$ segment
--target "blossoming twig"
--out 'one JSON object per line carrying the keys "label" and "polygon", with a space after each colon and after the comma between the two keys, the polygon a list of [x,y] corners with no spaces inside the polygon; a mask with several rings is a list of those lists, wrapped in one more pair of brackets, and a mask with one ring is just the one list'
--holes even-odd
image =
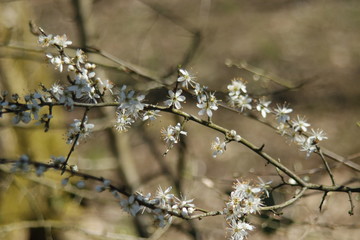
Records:
{"label": "blossoming twig", "polygon": [[[55,83],[48,89],[42,85],[42,91],[34,91],[22,97],[16,94],[10,96],[3,92],[0,97],[0,117],[4,114],[15,114],[12,120],[14,124],[22,123],[26,124],[33,120],[37,120],[45,125],[45,132],[49,129],[53,106],[64,106],[66,110],[71,111],[75,108],[85,108],[81,121],[75,118],[67,135],[67,142],[72,145],[66,157],[52,157],[51,163],[47,164],[31,161],[25,154],[16,161],[0,159],[0,164],[12,164],[11,172],[33,172],[40,177],[49,169],[54,169],[71,175],[62,180],[63,185],[68,184],[71,177],[78,176],[83,179],[73,183],[79,190],[87,187],[86,180],[91,179],[101,184],[95,187],[96,192],[110,191],[118,201],[123,210],[134,216],[145,211],[151,214],[159,226],[163,227],[170,224],[174,216],[187,220],[219,215],[224,215],[230,235],[230,239],[243,240],[255,227],[247,221],[247,216],[262,211],[284,208],[294,203],[302,197],[307,190],[315,190],[324,193],[320,206],[321,208],[329,192],[344,192],[348,193],[351,208],[348,214],[353,214],[352,192],[360,192],[360,188],[336,185],[332,172],[318,143],[328,138],[322,129],[312,130],[305,117],[297,115],[297,118],[292,118],[293,109],[286,103],[271,106],[271,102],[264,98],[258,98],[248,93],[246,81],[236,77],[227,87],[228,91],[226,99],[219,99],[208,88],[195,81],[195,77],[185,69],[178,69],[178,77],[173,90],[168,90],[168,99],[162,103],[148,104],[144,95],[128,89],[125,85],[116,90],[112,81],[99,79],[95,71],[96,65],[87,61],[87,56],[83,50],[77,49],[74,58],[68,55],[65,49],[73,43],[64,35],[47,34],[42,28],[33,31],[38,35],[38,42],[43,47],[52,47],[58,50],[56,54],[46,53],[49,62],[60,72],[67,72],[67,86]],[[80,140],[88,135],[94,124],[87,122],[89,109],[110,106],[115,107],[116,119],[115,128],[121,132],[125,132],[139,119],[143,121],[154,120],[159,116],[159,112],[168,113],[181,119],[176,123],[160,130],[166,145],[166,153],[182,140],[181,136],[188,135],[183,126],[189,121],[216,131],[224,136],[224,141],[217,136],[212,144],[213,158],[225,153],[227,145],[232,142],[241,144],[258,155],[275,168],[282,181],[271,190],[288,185],[301,189],[294,197],[280,204],[265,207],[262,201],[265,196],[269,197],[268,183],[260,179],[258,183],[245,180],[236,180],[223,211],[209,211],[196,207],[192,199],[188,199],[181,194],[181,176],[184,164],[182,148],[179,163],[179,178],[174,181],[179,197],[171,193],[172,186],[162,189],[160,185],[153,198],[150,193],[130,192],[131,186],[118,188],[111,184],[110,180],[79,172],[75,167],[66,168],[71,156]],[[237,134],[235,130],[231,130],[212,121],[213,114],[221,106],[220,101],[225,102],[238,112],[249,114],[248,112],[255,111],[264,119],[272,115],[275,126],[260,119],[299,146],[300,151],[305,152],[307,157],[314,153],[320,155],[333,185],[321,185],[305,180],[274,157],[269,155],[262,144],[258,146]],[[184,90],[196,98],[199,116],[207,115],[207,120],[182,110],[185,104]],[[38,117],[42,107],[49,107],[48,113]],[[291,179],[286,183],[284,176]]]}
{"label": "blossoming twig", "polygon": [[73,140],[72,146],[68,153],[68,154],[64,163],[63,162],[62,170],[61,174],[63,174],[65,171],[67,164],[72,153],[75,149],[75,147],[78,143],[78,141],[80,137],[85,126],[85,124],[84,126],[87,116],[87,114],[90,109],[91,108],[86,108],[84,112],[83,117],[80,124],[79,129],[79,130],[76,134],[74,139]]}

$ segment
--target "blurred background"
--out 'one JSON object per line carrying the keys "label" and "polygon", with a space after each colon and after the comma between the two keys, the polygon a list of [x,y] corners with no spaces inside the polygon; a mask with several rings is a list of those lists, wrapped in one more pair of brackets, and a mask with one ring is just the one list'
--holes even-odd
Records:
{"label": "blurred background", "polygon": [[[37,38],[30,33],[28,22],[32,21],[49,33],[62,35],[66,33],[75,48],[99,49],[102,54],[89,53],[89,61],[98,64],[97,74],[119,86],[125,84],[143,93],[148,93],[150,101],[161,102],[166,96],[167,88],[171,89],[177,77],[176,68],[180,65],[196,76],[196,80],[222,96],[232,78],[241,77],[248,82],[248,90],[254,96],[266,96],[274,103],[288,102],[294,110],[292,116],[305,115],[314,128],[322,128],[329,138],[321,146],[359,165],[359,128],[355,123],[360,120],[360,87],[359,83],[360,63],[360,1],[354,1],[232,0],[175,0],[171,1],[121,0],[0,0],[0,90],[23,95],[38,89],[40,83],[50,86],[55,82],[66,83],[66,75],[58,73],[46,61],[44,50],[37,46]],[[160,129],[182,120],[164,113],[157,121],[146,124],[138,123],[126,133],[118,133],[111,128],[114,123],[114,109],[90,111],[90,122],[96,124],[95,131],[75,150],[70,164],[76,164],[81,171],[111,179],[114,184],[127,184],[134,190],[154,193],[160,184],[163,188],[174,186],[174,192],[192,199],[197,206],[209,210],[221,210],[235,178],[257,180],[257,176],[276,185],[281,181],[275,169],[258,156],[241,145],[229,144],[226,153],[214,160],[210,147],[217,133],[194,123],[186,123],[187,137],[164,158],[165,145],[161,140]],[[150,237],[154,239],[224,239],[226,224],[222,215],[189,222],[176,219],[170,228],[160,229],[153,224],[151,217],[145,215],[135,219],[123,212],[115,198],[106,192],[98,193],[92,190],[96,183],[89,182],[85,190],[79,190],[69,185],[62,188],[59,173],[50,171],[40,178],[33,175],[11,175],[5,166],[0,167],[0,239],[137,239]],[[321,193],[309,192],[294,205],[282,210],[282,215],[267,213],[249,218],[257,229],[249,235],[249,239],[359,239],[359,195],[353,194],[355,216],[349,216],[348,194],[336,193],[329,194],[320,213]],[[66,127],[76,118],[81,119],[83,111],[78,109],[71,113],[59,107],[54,113],[50,131],[45,134],[42,128],[33,124],[12,126],[11,117],[3,116],[0,123],[0,157],[14,159],[25,153],[37,161],[49,162],[51,156],[66,155],[70,148],[65,142]],[[315,154],[308,158],[296,146],[277,134],[274,130],[247,116],[221,109],[215,113],[213,121],[229,129],[234,129],[243,137],[258,145],[265,144],[265,151],[305,178],[315,183],[331,184],[323,167],[321,159]],[[359,171],[329,159],[337,184],[359,184]],[[269,204],[280,203],[292,197],[295,189],[283,188],[274,192]],[[189,96],[185,110],[196,115],[198,111]],[[230,61],[243,67],[228,66]],[[75,51],[69,49],[70,56]]]}

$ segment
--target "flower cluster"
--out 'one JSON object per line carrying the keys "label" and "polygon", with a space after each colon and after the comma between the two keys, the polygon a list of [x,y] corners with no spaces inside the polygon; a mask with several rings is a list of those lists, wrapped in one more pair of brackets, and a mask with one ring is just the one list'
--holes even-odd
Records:
{"label": "flower cluster", "polygon": [[148,120],[152,120],[152,121],[156,119],[156,118],[160,116],[159,114],[160,110],[149,110],[145,112],[144,113],[142,119],[144,121]]}
{"label": "flower cluster", "polygon": [[[12,119],[13,124],[18,124],[21,122],[25,123],[25,124],[29,123],[32,119],[37,120],[39,120],[39,116],[40,104],[43,99],[41,94],[37,92],[33,93],[25,96],[24,97],[25,104],[9,104],[4,102],[3,104],[4,106],[8,106],[10,110],[16,113],[15,117]],[[19,96],[13,94],[12,99],[16,101],[19,101]]]}
{"label": "flower cluster", "polygon": [[87,123],[87,116],[83,121],[76,119],[74,119],[74,121],[70,126],[67,133],[67,144],[72,144],[75,140],[77,145],[78,143],[79,145],[79,141],[86,138],[94,127],[94,124],[91,124]]}
{"label": "flower cluster", "polygon": [[221,142],[219,137],[216,137],[214,141],[213,141],[211,145],[211,149],[213,150],[213,156],[215,159],[218,155],[222,155],[226,150],[226,144],[230,142],[231,141],[237,141],[237,142],[241,140],[241,136],[237,134],[235,130],[231,130],[226,133],[226,137],[225,141]]}
{"label": "flower cluster", "polygon": [[241,109],[241,113],[245,109],[251,110],[252,108],[251,104],[250,103],[252,102],[252,98],[247,95],[246,83],[241,79],[234,79],[231,84],[227,87],[229,91],[229,102],[230,106]]}
{"label": "flower cluster", "polygon": [[[256,109],[264,119],[270,114],[274,116],[277,124],[276,128],[281,135],[289,136],[292,141],[296,142],[299,146],[301,151],[307,152],[307,157],[309,157],[311,153],[316,152],[318,148],[317,144],[321,141],[327,139],[325,133],[320,129],[317,130],[311,129],[311,133],[307,133],[308,128],[310,125],[305,118],[298,115],[296,119],[291,119],[290,114],[294,111],[285,103],[282,105],[277,104],[275,108],[270,108],[271,101],[267,101],[265,98],[255,99],[252,98],[247,94],[246,83],[242,78],[236,78],[227,86],[229,99],[228,104],[232,107],[242,111]],[[214,151],[214,156],[218,155],[223,153],[225,149],[224,144],[220,144],[219,140],[216,140],[212,147]],[[256,104],[253,107],[252,103]]]}
{"label": "flower cluster", "polygon": [[213,154],[212,154],[215,159],[218,155],[222,155],[225,152],[226,148],[226,142],[221,142],[219,137],[217,137],[216,136],[215,141],[213,141],[211,145],[211,149],[213,150]]}
{"label": "flower cluster", "polygon": [[246,218],[249,214],[253,214],[259,212],[262,205],[262,201],[261,198],[262,194],[267,193],[266,188],[267,184],[262,184],[253,185],[245,181],[241,181],[237,180],[233,186],[234,190],[231,192],[230,197],[228,202],[226,202],[226,206],[224,209],[225,218],[228,224],[228,228],[230,235],[229,239],[234,240],[242,240],[248,235],[248,231],[252,231],[255,227],[246,222]]}
{"label": "flower cluster", "polygon": [[197,83],[193,80],[195,79],[188,71],[183,69],[179,69],[179,76],[177,80],[177,82],[181,83],[182,87],[188,89],[189,85],[194,89]]}
{"label": "flower cluster", "polygon": [[[93,179],[101,183],[101,184],[96,185],[94,190],[97,192],[109,191],[119,202],[119,204],[123,210],[134,216],[141,212],[142,213],[147,212],[153,216],[158,226],[163,227],[172,222],[172,215],[179,215],[185,218],[190,218],[196,209],[195,205],[192,203],[193,199],[188,200],[184,197],[177,197],[171,193],[172,188],[171,186],[164,190],[159,186],[154,197],[151,197],[151,192],[145,195],[140,192],[137,192],[128,196],[124,196],[111,185],[111,181],[107,179],[94,177]],[[58,157],[52,156],[50,163],[46,164],[37,162],[32,162],[27,155],[22,155],[18,161],[13,162],[11,170],[13,172],[29,173],[30,171],[34,171],[37,176],[40,177],[50,168],[61,170],[64,163],[66,162],[65,157],[61,156]],[[80,189],[84,189],[87,185],[88,178],[81,173],[74,174],[77,170],[72,170],[72,174],[62,179],[60,183],[64,186],[71,184]],[[69,180],[76,176],[83,177],[83,179],[72,181]]]}
{"label": "flower cluster", "polygon": [[[168,212],[172,212],[180,215],[186,218],[190,217],[195,210],[195,205],[192,203],[194,199],[188,200],[184,198],[179,198],[169,192],[173,189],[171,186],[164,190],[159,186],[154,198],[147,201],[151,204],[159,208],[153,209],[148,209],[154,216],[156,221],[160,227],[164,227],[168,223],[172,222],[172,217]],[[150,194],[146,197],[149,199]]]}
{"label": "flower cluster", "polygon": [[49,91],[51,93],[53,100],[64,104],[67,109],[72,110],[74,101],[83,101],[97,103],[104,95],[106,91],[112,92],[113,84],[107,80],[104,81],[97,77],[95,71],[96,65],[92,63],[87,62],[87,57],[82,49],[77,49],[75,56],[73,57],[68,56],[64,51],[67,46],[72,44],[72,42],[68,40],[65,34],[61,36],[57,35],[53,36],[52,34],[46,35],[43,32],[38,41],[41,47],[47,47],[52,46],[57,48],[59,53],[55,55],[48,53],[46,55],[52,65],[61,72],[66,68],[69,73],[72,73],[72,77],[68,76],[71,86],[62,86],[58,84],[54,84]]}
{"label": "flower cluster", "polygon": [[[53,53],[47,53],[46,55],[52,65],[61,72],[67,71],[67,77],[69,84],[54,83],[49,89],[43,85],[41,90],[27,95],[22,99],[17,94],[13,94],[10,101],[7,100],[9,97],[7,92],[3,92],[0,97],[0,116],[4,113],[14,113],[13,123],[17,124],[21,122],[26,124],[33,120],[38,120],[37,124],[44,124],[46,132],[50,126],[50,121],[53,117],[51,108],[56,104],[61,104],[68,110],[73,110],[74,104],[83,102],[94,103],[102,102],[106,93],[110,94],[112,99],[118,102],[118,108],[116,112],[116,119],[115,128],[120,131],[126,131],[139,118],[144,121],[156,119],[159,115],[159,110],[144,110],[146,104],[143,103],[146,95],[138,94],[132,90],[128,90],[126,86],[122,86],[114,95],[114,85],[108,80],[103,80],[97,76],[95,71],[96,65],[87,61],[87,57],[84,51],[80,49],[76,50],[75,56],[71,57],[65,51],[68,46],[73,43],[64,35],[58,35],[46,34],[43,30],[39,28],[41,35],[37,38],[41,47],[52,47],[57,50],[57,54]],[[67,143],[72,143],[87,136],[94,125],[85,123],[81,124],[80,120],[75,120],[67,134]],[[181,90],[177,91],[171,104],[179,108],[180,102],[185,100],[185,97],[180,96]],[[49,106],[49,112],[40,115],[40,111],[45,106]],[[184,81],[188,82],[187,77]]]}
{"label": "flower cluster", "polygon": [[[115,193],[116,197],[120,199],[120,205],[123,210],[127,212],[133,216],[135,216],[140,212],[147,212],[154,216],[155,222],[160,227],[164,227],[172,221],[172,214],[179,214],[185,218],[189,218],[195,210],[195,205],[192,203],[194,199],[188,200],[183,198],[179,198],[170,192],[172,188],[171,186],[164,190],[159,186],[158,190],[153,198],[151,198],[151,194],[143,195],[142,193],[138,192],[126,198]],[[143,206],[145,205],[149,206],[153,206],[152,208]],[[101,186],[101,190],[105,187]]]}
{"label": "flower cluster", "polygon": [[172,148],[174,144],[178,143],[179,140],[181,135],[187,135],[187,132],[183,130],[181,125],[182,124],[178,123],[174,126],[170,125],[165,129],[164,127],[161,131],[162,136],[164,141],[165,141],[168,150]]}
{"label": "flower cluster", "polygon": [[[121,132],[123,132],[127,131],[130,127],[140,115],[144,109],[145,105],[145,104],[141,102],[145,99],[145,95],[140,95],[136,94],[134,90],[130,90],[128,91],[126,90],[127,86],[125,84],[120,90],[120,91],[117,98],[119,105],[117,112],[117,116],[116,121],[115,128]],[[144,121],[149,118],[142,118]]]}
{"label": "flower cluster", "polygon": [[310,125],[306,120],[304,117],[299,117],[301,116],[297,115],[297,119],[291,121],[290,127],[286,129],[294,142],[300,147],[300,151],[302,151],[306,152],[307,157],[309,157],[311,153],[318,151],[318,147],[317,144],[321,141],[327,139],[326,134],[320,129],[316,129],[318,130],[311,129],[311,133],[305,134],[303,133],[307,133],[308,128]]}
{"label": "flower cluster", "polygon": [[136,95],[135,91],[134,90],[126,91],[127,86],[125,84],[120,90],[119,94],[118,95],[118,101],[120,104],[118,108],[120,110],[124,110],[128,113],[127,114],[131,115],[135,118],[139,117],[139,113],[143,110],[145,106],[142,102],[145,98],[145,95]]}
{"label": "flower cluster", "polygon": [[[191,75],[188,71],[183,69],[179,69],[179,76],[176,82],[181,83],[182,87],[187,89],[191,88],[195,94],[197,98],[197,102],[196,106],[201,109],[198,113],[199,116],[206,115],[210,118],[213,116],[213,111],[218,110],[218,101],[216,98],[215,93],[208,92],[206,86],[201,85],[195,81],[195,77]],[[174,92],[169,90],[169,100],[165,101],[166,106],[173,106],[177,109],[181,109],[181,102],[185,101],[185,97],[181,95],[182,91],[181,89]]]}
{"label": "flower cluster", "polygon": [[[144,195],[139,192],[134,193],[129,196],[124,196],[112,186],[110,180],[101,178],[101,179],[95,177],[93,179],[103,183],[95,186],[95,191],[102,192],[106,190],[112,193],[115,198],[118,199],[119,203],[123,210],[134,216],[141,212],[142,213],[147,212],[154,217],[155,221],[159,227],[164,227],[172,221],[172,215],[179,215],[185,218],[190,218],[193,213],[196,209],[192,199],[188,200],[183,197],[179,198],[169,192],[173,189],[170,187],[164,190],[159,186],[154,197],[152,199],[150,193]],[[61,170],[61,165],[65,162],[65,158],[62,156],[56,157],[52,155],[50,164],[46,164],[35,162],[31,162],[28,156],[22,155],[19,160],[14,162],[11,171],[14,172],[23,172],[27,173],[34,169],[37,176],[42,176],[44,172],[50,168]],[[87,185],[87,178],[78,172],[78,176],[83,177],[83,179],[70,182],[70,179],[76,175],[72,173],[70,176],[63,178],[61,182],[63,186],[70,184],[80,189],[84,189]]]}
{"label": "flower cluster", "polygon": [[14,163],[13,164],[12,169],[11,167],[11,172],[28,172],[30,170],[30,166],[29,162],[30,160],[28,156],[26,155],[22,155],[19,159],[19,160]]}
{"label": "flower cluster", "polygon": [[198,97],[198,102],[196,106],[201,109],[198,113],[199,115],[203,115],[205,114],[210,118],[211,118],[213,114],[212,111],[216,111],[218,108],[217,100],[214,94],[215,93],[209,93],[207,94],[203,94]]}
{"label": "flower cluster", "polygon": [[97,185],[95,189],[97,192],[102,192],[106,190],[107,189],[109,189],[111,182],[110,180],[106,179],[105,180],[104,178],[103,183],[102,185]]}

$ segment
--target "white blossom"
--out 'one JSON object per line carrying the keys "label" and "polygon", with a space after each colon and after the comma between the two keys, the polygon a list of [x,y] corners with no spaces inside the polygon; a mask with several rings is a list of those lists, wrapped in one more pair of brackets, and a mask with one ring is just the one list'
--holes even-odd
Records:
{"label": "white blossom", "polygon": [[54,36],[52,43],[55,44],[60,47],[65,48],[69,45],[73,44],[72,43],[72,41],[68,40],[66,34],[61,35],[63,36],[58,35]]}
{"label": "white blossom", "polygon": [[323,140],[328,139],[326,136],[326,135],[323,130],[319,129],[316,130],[312,129],[311,128],[311,132],[312,132],[310,137],[309,138],[313,139],[314,143],[316,143]]}
{"label": "white blossom", "polygon": [[307,141],[307,137],[303,135],[299,134],[295,134],[293,137],[293,139],[296,144],[301,146],[302,145],[306,143]]}
{"label": "white blossom", "polygon": [[278,108],[274,109],[277,121],[279,122],[283,122],[284,123],[290,120],[290,116],[288,114],[292,112],[293,110],[291,108],[287,108],[285,103],[283,106],[277,105],[277,107]]}
{"label": "white blossom", "polygon": [[78,99],[82,97],[83,96],[89,96],[90,98],[90,94],[92,90],[91,86],[86,75],[82,74],[77,74],[77,75],[75,78],[74,84],[68,87],[67,89],[75,94],[75,97]]}
{"label": "white blossom", "polygon": [[226,144],[225,142],[221,142],[218,136],[217,138],[216,136],[215,141],[212,142],[211,148],[213,151],[213,157],[215,158],[219,155],[223,154],[225,152],[226,148]]}
{"label": "white blossom", "polygon": [[35,173],[38,177],[42,176],[47,169],[48,168],[44,165],[41,165],[37,166]]}
{"label": "white blossom", "polygon": [[123,199],[120,201],[120,205],[123,209],[125,211],[129,213],[133,216],[137,216],[135,215],[141,210],[141,206],[139,204],[136,200],[135,196],[133,195],[132,195],[127,199]]}
{"label": "white blossom", "polygon": [[208,117],[212,117],[212,111],[216,111],[218,109],[217,100],[214,94],[215,93],[210,93],[207,95],[203,95],[201,99],[200,97],[200,101],[201,102],[197,103],[197,107],[202,109],[197,113],[200,115],[208,114],[207,115]]}
{"label": "white blossom", "polygon": [[169,99],[165,101],[164,100],[164,104],[168,106],[169,107],[173,106],[177,109],[181,109],[181,102],[184,102],[186,98],[184,97],[186,96],[181,95],[182,91],[181,89],[180,89],[175,92],[175,93],[171,90],[168,91],[169,97]]}
{"label": "white blossom", "polygon": [[28,156],[24,154],[22,155],[21,155],[18,161],[14,162],[10,171],[13,172],[18,172],[16,171],[24,172],[28,172],[30,169],[30,163],[29,165],[30,160]]}
{"label": "white blossom", "polygon": [[61,85],[57,84],[53,84],[51,88],[50,89],[51,94],[57,99],[55,100],[59,100],[61,96],[62,96],[64,92],[64,88]]}
{"label": "white blossom", "polygon": [[66,162],[66,160],[64,156],[54,157],[56,156],[51,156],[51,163],[56,166],[62,164]]}
{"label": "white blossom", "polygon": [[171,202],[175,199],[174,195],[169,192],[173,189],[172,188],[171,186],[164,190],[159,186],[156,193],[155,198],[158,199],[159,203],[158,205],[161,207],[165,207]]}
{"label": "white blossom", "polygon": [[193,202],[193,199],[188,200],[187,201],[185,197],[183,197],[180,199],[176,197],[175,198],[175,203],[176,204],[172,205],[172,210],[180,210],[180,214],[184,217],[190,217],[190,216],[195,210],[195,205],[191,202]]}
{"label": "white blossom", "polygon": [[12,119],[13,124],[18,124],[19,122],[28,123],[31,121],[31,116],[30,112],[20,111],[19,111],[13,119],[13,121]]}
{"label": "white blossom", "polygon": [[104,91],[109,91],[112,95],[113,93],[113,91],[112,90],[114,86],[112,82],[108,80],[104,80],[103,82],[100,78],[97,78],[98,87],[101,92],[104,93],[106,92]]}
{"label": "white blossom", "polygon": [[31,114],[32,114],[34,119],[37,120],[39,119],[38,113],[41,107],[36,103],[37,104],[32,103],[34,104],[27,104],[27,108],[29,109]]}
{"label": "white blossom", "polygon": [[194,89],[195,84],[194,77],[190,75],[188,71],[181,69],[179,69],[180,76],[178,77],[177,81],[181,83],[182,83],[182,87],[186,87],[184,88],[188,89],[188,85],[191,85]]}
{"label": "white blossom", "polygon": [[267,107],[270,105],[271,101],[266,101],[266,100],[262,98],[263,99],[260,99],[258,104],[257,104],[256,108],[261,114],[263,118],[266,118],[266,115],[272,111]]}
{"label": "white blossom", "polygon": [[71,124],[69,129],[67,133],[67,144],[72,144],[75,139],[78,138],[77,145],[79,144],[79,141],[85,138],[89,135],[91,131],[94,127],[94,124],[91,124],[87,123],[87,117],[82,124],[82,121],[77,119],[74,119],[74,122]]}
{"label": "white blossom", "polygon": [[161,115],[157,113],[161,112],[159,111],[161,110],[150,110],[146,111],[143,115],[142,120],[144,121],[149,120],[153,121],[154,120]]}
{"label": "white blossom", "polygon": [[241,140],[241,136],[237,134],[235,130],[230,130],[227,135],[228,138],[236,141],[240,141]]}
{"label": "white blossom", "polygon": [[63,70],[63,63],[64,63],[61,57],[62,56],[55,56],[55,58],[52,54],[49,53],[45,55],[49,58],[51,65],[52,63],[55,67],[55,69],[59,69],[60,72],[64,71]]}
{"label": "white blossom", "polygon": [[72,92],[67,89],[63,91],[63,95],[60,96],[59,102],[64,104],[64,106],[67,110],[71,110],[73,109],[74,101],[73,97]]}
{"label": "white blossom", "polygon": [[197,97],[197,101],[198,103],[202,103],[204,98],[206,98],[207,91],[207,87],[206,86],[202,86],[198,83],[195,84],[194,92]]}
{"label": "white blossom", "polygon": [[230,106],[237,107],[235,108],[240,108],[241,112],[245,109],[251,110],[252,108],[251,104],[250,103],[252,102],[252,98],[247,95],[238,95],[231,97],[230,102]]}
{"label": "white blossom", "polygon": [[126,132],[131,126],[135,121],[131,115],[124,109],[117,112],[117,117],[115,125],[115,127],[118,131],[122,132]]}
{"label": "white blossom", "polygon": [[126,85],[123,85],[118,95],[118,102],[120,103],[119,108],[123,110],[126,109],[126,110],[129,115],[133,115],[134,118],[137,118],[139,116],[139,112],[143,110],[145,106],[142,102],[145,98],[145,95],[137,95],[136,96],[135,91],[131,90],[130,91],[126,91]]}
{"label": "white blossom", "polygon": [[151,211],[155,219],[155,223],[160,227],[163,228],[172,222],[172,216],[165,211],[160,209],[155,209]]}
{"label": "white blossom", "polygon": [[180,123],[176,123],[178,124],[174,126],[170,125],[165,129],[162,129],[161,132],[162,135],[164,140],[168,146],[168,147],[172,147],[172,145],[178,143],[179,139],[180,139],[180,135],[187,135],[187,132],[182,130],[181,124]]}
{"label": "white blossom", "polygon": [[306,152],[306,157],[310,157],[310,154],[317,151],[316,145],[312,145],[314,144],[308,142],[307,140],[305,143],[301,145],[300,149],[300,151],[305,152]]}
{"label": "white blossom", "polygon": [[278,133],[282,136],[283,136],[289,133],[289,127],[290,129],[289,125],[283,122],[279,122],[279,123],[276,128]]}
{"label": "white blossom", "polygon": [[241,78],[239,79],[235,79],[231,81],[233,82],[229,85],[227,87],[229,91],[229,95],[230,97],[237,96],[241,95],[241,93],[247,93],[246,86],[245,82]]}
{"label": "white blossom", "polygon": [[227,229],[230,231],[231,235],[229,239],[232,240],[242,240],[247,237],[248,233],[248,231],[250,231],[254,230],[255,227],[250,224],[243,221],[238,221],[232,220],[229,225],[230,227]]}
{"label": "white blossom", "polygon": [[307,123],[305,118],[303,117],[299,117],[301,116],[297,115],[297,119],[296,120],[292,120],[292,124],[294,131],[299,132],[305,132],[307,131],[307,127],[311,126],[309,125],[311,124]]}
{"label": "white blossom", "polygon": [[79,49],[76,50],[76,54],[75,58],[76,60],[77,66],[80,66],[80,64],[85,64],[87,59],[87,57],[83,50]]}
{"label": "white blossom", "polygon": [[53,39],[53,35],[51,34],[50,34],[46,36],[42,35],[40,35],[38,39],[38,42],[41,47],[47,47],[52,43]]}

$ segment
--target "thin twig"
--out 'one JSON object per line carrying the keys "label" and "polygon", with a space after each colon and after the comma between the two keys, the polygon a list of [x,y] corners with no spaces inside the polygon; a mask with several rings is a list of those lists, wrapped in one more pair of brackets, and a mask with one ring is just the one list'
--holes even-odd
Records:
{"label": "thin twig", "polygon": [[328,193],[326,190],[324,193],[320,204],[319,207],[320,213],[322,210],[322,208],[325,201],[326,197]]}
{"label": "thin twig", "polygon": [[288,89],[293,89],[298,87],[299,86],[295,86],[289,83],[285,80],[279,78],[275,76],[272,76],[268,74],[264,74],[264,70],[253,66],[245,62],[238,63],[234,63],[231,59],[227,59],[226,61],[226,65],[229,67],[235,66],[236,67],[240,69],[243,69],[253,74],[258,76],[269,80],[279,85],[287,88]]}
{"label": "thin twig", "polygon": [[335,186],[336,185],[333,174],[332,175],[331,167],[330,169],[329,165],[324,156],[321,149],[319,149],[321,148],[317,146],[317,149],[324,164],[327,172],[328,172],[330,178],[333,186]]}
{"label": "thin twig", "polygon": [[352,192],[350,191],[347,192],[349,198],[350,206],[350,210],[348,212],[350,216],[354,215],[354,206],[352,198]]}
{"label": "thin twig", "polygon": [[260,207],[260,211],[272,210],[281,209],[279,208],[284,208],[294,203],[302,197],[307,189],[306,187],[303,187],[299,193],[297,194],[291,199],[283,203],[276,205],[265,207]]}
{"label": "thin twig", "polygon": [[64,173],[68,162],[71,155],[74,151],[80,137],[81,133],[81,132],[84,128],[84,124],[86,120],[87,116],[87,114],[90,109],[91,108],[87,107],[84,112],[82,120],[80,126],[80,130],[78,134],[76,135],[71,148],[68,153],[65,162],[63,164],[63,169],[62,174]]}
{"label": "thin twig", "polygon": [[[360,188],[356,188],[341,186],[318,186],[309,184],[311,188],[303,187],[302,189],[298,194],[291,199],[283,203],[276,205],[265,207],[261,207],[260,211],[270,210],[274,210],[278,209],[283,208],[292,204],[299,199],[304,194],[307,189],[311,189],[321,191],[325,191],[332,192],[330,191],[345,192],[360,192]],[[144,206],[153,209],[160,209],[165,211],[172,215],[186,220],[195,219],[200,219],[204,217],[220,215],[223,214],[222,211],[213,211],[205,212],[207,211],[202,209],[198,210],[206,213],[189,216],[191,217],[184,216],[180,213],[160,207],[155,204],[152,204],[146,201],[136,198],[139,203]],[[73,169],[66,169],[64,170],[72,175],[70,176],[78,176],[84,179],[89,179],[103,183],[105,178],[101,177],[98,177],[88,174],[72,170]],[[62,165],[49,164],[38,162],[33,161],[29,161],[26,163],[32,165],[36,168],[41,166],[48,169],[52,169],[60,171],[63,171]],[[108,186],[110,192],[116,191],[128,197],[132,195],[131,194],[128,189],[127,186],[117,187],[112,184]],[[0,158],[0,164],[7,164],[16,163],[20,160],[11,160]],[[352,207],[352,211],[354,207],[353,204]],[[352,199],[350,203],[352,204]]]}
{"label": "thin twig", "polygon": [[[350,168],[359,172],[360,172],[360,165],[349,160],[323,147],[321,147],[321,148],[323,155]],[[254,114],[250,112],[250,113],[244,115],[259,122],[275,130],[277,130],[276,127],[271,124],[267,121],[262,119],[260,119]],[[235,112],[240,114],[241,112],[236,109],[230,107],[223,104],[220,105],[220,106],[231,111]]]}

